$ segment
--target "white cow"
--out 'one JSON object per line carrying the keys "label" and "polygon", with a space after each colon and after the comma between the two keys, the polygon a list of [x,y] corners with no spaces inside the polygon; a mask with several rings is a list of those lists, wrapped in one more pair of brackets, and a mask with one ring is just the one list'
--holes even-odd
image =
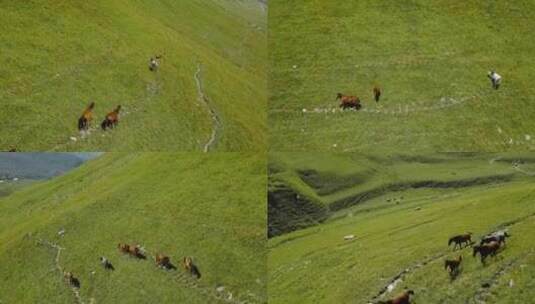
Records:
{"label": "white cow", "polygon": [[488,78],[491,80],[493,88],[497,90],[499,87],[500,86],[502,77],[494,71],[490,71],[488,74]]}

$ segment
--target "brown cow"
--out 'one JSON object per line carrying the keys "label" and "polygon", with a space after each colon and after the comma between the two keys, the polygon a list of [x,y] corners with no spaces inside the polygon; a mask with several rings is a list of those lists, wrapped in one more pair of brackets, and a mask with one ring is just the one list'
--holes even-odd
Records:
{"label": "brown cow", "polygon": [[171,262],[169,257],[164,255],[165,254],[158,253],[155,258],[157,266],[166,269],[176,269],[176,268]]}
{"label": "brown cow", "polygon": [[466,246],[470,245],[472,243],[471,238],[472,233],[470,232],[468,232],[468,233],[460,235],[457,235],[449,239],[448,244],[449,247],[453,242],[455,244],[453,249],[455,249],[458,245],[461,250],[463,243]]}
{"label": "brown cow", "polygon": [[190,257],[184,257],[182,260],[182,265],[184,269],[190,273],[190,274],[198,279],[202,278],[201,277],[201,274],[198,268],[193,262],[192,258]]}
{"label": "brown cow", "polygon": [[492,257],[496,256],[497,253],[500,248],[500,243],[495,241],[494,241],[487,244],[474,246],[473,251],[473,257],[476,257],[477,253],[479,253],[481,257],[481,261],[484,265],[486,259],[489,255]]}
{"label": "brown cow", "polygon": [[445,262],[444,269],[448,269],[449,267],[449,271],[450,273],[454,273],[458,272],[460,265],[462,261],[462,255],[461,255],[456,259],[450,260],[446,260]]}
{"label": "brown cow", "polygon": [[74,276],[71,272],[64,272],[64,277],[73,288],[75,288],[79,289],[81,285],[79,279],[75,277]]}
{"label": "brown cow", "polygon": [[340,93],[338,93],[337,96],[336,100],[340,100],[340,107],[345,110],[347,108],[353,108],[357,110],[358,110],[362,107],[359,98],[355,96],[347,96]]}
{"label": "brown cow", "polygon": [[386,301],[381,301],[378,303],[385,304],[409,304],[411,303],[410,296],[415,294],[413,290],[407,290],[402,293],[394,298]]}
{"label": "brown cow", "polygon": [[78,121],[78,127],[79,131],[87,131],[89,128],[89,124],[92,120],[93,118],[93,114],[92,112],[95,105],[95,103],[91,102],[89,106],[85,109]]}
{"label": "brown cow", "polygon": [[105,130],[108,128],[115,128],[119,121],[119,114],[121,107],[121,105],[118,105],[115,109],[115,110],[107,114],[104,120],[101,125],[102,129]]}
{"label": "brown cow", "polygon": [[139,245],[133,245],[123,244],[119,243],[118,246],[119,250],[123,253],[128,254],[137,258],[142,259],[146,259],[146,257]]}
{"label": "brown cow", "polygon": [[379,102],[379,101],[381,94],[381,89],[377,86],[376,85],[373,89],[373,93],[375,101],[378,102]]}

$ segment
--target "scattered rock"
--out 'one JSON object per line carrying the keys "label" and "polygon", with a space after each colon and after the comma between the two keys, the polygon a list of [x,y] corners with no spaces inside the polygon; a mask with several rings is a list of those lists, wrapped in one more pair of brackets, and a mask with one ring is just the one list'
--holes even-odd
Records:
{"label": "scattered rock", "polygon": [[77,138],[75,137],[70,137],[70,140],[76,142],[77,140]]}
{"label": "scattered rock", "polygon": [[348,241],[346,240],[351,240],[355,239],[355,235],[346,235],[345,237],[344,235],[344,240]]}
{"label": "scattered rock", "polygon": [[220,286],[216,288],[216,291],[218,292],[222,292],[226,289],[225,288],[224,286]]}

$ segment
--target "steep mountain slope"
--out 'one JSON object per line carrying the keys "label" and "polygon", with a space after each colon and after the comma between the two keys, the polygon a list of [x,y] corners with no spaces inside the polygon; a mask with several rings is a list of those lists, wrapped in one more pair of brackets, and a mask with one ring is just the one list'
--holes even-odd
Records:
{"label": "steep mountain slope", "polygon": [[[366,165],[381,171],[393,171],[412,183],[423,176],[435,182],[421,187],[385,187],[383,191],[360,202],[331,212],[330,216],[322,222],[311,227],[271,238],[268,242],[269,295],[270,303],[374,303],[391,298],[407,287],[415,291],[414,303],[489,303],[529,303],[533,297],[532,287],[535,274],[534,258],[535,242],[532,236],[535,229],[535,164],[533,155],[488,155],[487,162],[481,162],[487,156],[478,154],[469,156],[437,155],[422,157],[385,158],[391,161],[368,161]],[[505,228],[511,236],[496,258],[489,258],[484,265],[472,255],[472,246],[457,251],[447,246],[449,237],[467,232],[473,232],[473,241],[478,242],[481,236]],[[314,164],[308,163],[308,169],[315,168],[322,174],[329,168],[341,167],[345,173],[364,168],[362,164],[350,166],[347,157],[339,156],[325,157]],[[453,279],[444,268],[444,260],[455,258],[463,254],[462,271]],[[311,159],[300,158],[298,154],[286,155],[286,163],[301,168]],[[480,181],[492,171],[494,175],[503,175],[510,178],[474,183],[466,183],[467,177]],[[372,175],[371,179],[382,180],[386,184],[396,179]],[[339,176],[330,182],[318,183],[332,188]],[[348,188],[347,183],[338,181],[340,188]],[[447,171],[456,172],[456,176],[447,176]],[[355,156],[360,162],[364,157]],[[432,167],[437,167],[434,175]],[[318,199],[329,206],[333,205]]]}
{"label": "steep mountain slope", "polygon": [[[240,154],[219,154],[208,157],[197,154],[176,154],[142,153],[138,154],[106,154],[60,177],[33,185],[0,199],[0,282],[0,300],[4,303],[81,303],[243,303],[266,303],[265,198],[265,164],[259,157]],[[143,245],[147,252],[148,260],[139,260],[121,254],[116,247],[119,242]],[[203,276],[198,281],[190,277],[179,265],[179,258],[192,255]],[[179,269],[166,271],[156,267],[153,258],[157,253],[167,254]],[[80,279],[81,287],[78,297],[63,280],[61,271],[71,271]],[[99,263],[98,256],[104,256],[112,261],[116,271],[106,272]]]}
{"label": "steep mountain slope", "polygon": [[[403,151],[407,152],[464,151],[523,151],[535,149],[535,125],[531,118],[535,114],[534,91],[531,79],[535,78],[533,58],[535,46],[531,30],[535,25],[535,1],[501,2],[491,1],[403,0],[398,1],[378,0],[344,1],[272,0],[270,4],[269,25],[270,89],[269,126],[271,151],[361,151],[369,153]],[[362,110],[341,112],[335,99],[338,93],[360,96],[363,106]],[[493,90],[485,74],[494,68],[504,78],[500,90]],[[372,87],[379,85],[384,93],[378,103],[373,100]]]}
{"label": "steep mountain slope", "polygon": [[[114,0],[79,3],[33,0],[23,2],[13,1],[6,3],[0,8],[2,31],[0,35],[1,49],[4,60],[0,68],[0,97],[4,106],[0,116],[0,150],[14,149],[25,151],[138,151],[203,150],[208,145],[208,150],[258,150],[265,146],[265,75],[266,45],[265,41],[266,15],[262,5],[252,0],[202,0],[180,1],[161,0],[139,1]],[[88,137],[77,133],[77,120],[90,101],[96,102],[94,127]],[[118,105],[122,105],[122,116],[119,128],[105,133],[97,128],[105,115]],[[159,72],[151,73],[148,68],[149,56],[163,55]]]}
{"label": "steep mountain slope", "polygon": [[[512,162],[533,163],[533,154],[442,153],[422,155],[399,154],[383,155],[312,153],[271,153],[270,157],[269,172],[269,215],[270,235],[275,235],[316,224],[339,211],[360,204],[387,193],[409,189],[432,188],[441,189],[466,187],[504,182],[523,177],[523,173],[518,171],[518,167],[511,166]],[[292,211],[299,208],[300,212]]]}

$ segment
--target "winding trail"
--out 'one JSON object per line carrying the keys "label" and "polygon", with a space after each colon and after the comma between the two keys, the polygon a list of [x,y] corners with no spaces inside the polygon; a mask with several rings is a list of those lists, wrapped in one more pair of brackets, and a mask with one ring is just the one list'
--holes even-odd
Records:
{"label": "winding trail", "polygon": [[[65,250],[65,248],[58,245],[49,241],[38,238],[37,240],[37,244],[39,245],[48,247],[53,249],[56,250],[56,255],[54,260],[56,268],[63,280],[63,278],[64,270],[60,263],[60,258],[62,250]],[[77,288],[71,287],[71,290],[77,303],[79,304],[83,304],[85,303],[82,298]],[[91,303],[94,303],[94,299],[91,299]]]}
{"label": "winding trail", "polygon": [[200,63],[198,63],[196,72],[194,78],[196,82],[198,92],[199,100],[203,102],[207,108],[213,122],[213,127],[211,135],[207,143],[206,142],[204,146],[202,151],[206,153],[210,151],[212,147],[216,144],[218,137],[218,131],[222,126],[220,119],[216,111],[211,104],[211,103],[204,92],[202,83],[201,74],[202,69]]}
{"label": "winding trail", "polygon": [[[375,303],[394,290],[397,285],[402,282],[405,277],[411,274],[415,271],[422,268],[430,263],[443,258],[451,252],[449,249],[439,253],[434,256],[417,263],[403,270],[397,274],[391,279],[388,282],[376,295],[372,297],[368,303]],[[491,234],[496,231],[508,228],[531,218],[535,216],[535,212],[530,214],[526,215],[504,223],[499,224],[496,228],[483,235]],[[497,282],[499,276],[508,271],[519,258],[518,258],[507,264],[502,266],[498,272],[493,275],[490,282]],[[473,298],[475,299],[483,297],[485,293],[490,287],[482,287],[475,293]],[[532,192],[518,200],[521,201],[531,196]],[[533,252],[528,253],[533,255]],[[476,302],[479,303],[486,303],[484,302]]]}
{"label": "winding trail", "polygon": [[[357,111],[353,109],[345,110],[340,109],[338,105],[334,106],[332,101],[325,102],[323,107],[316,107],[312,109],[302,109],[303,114],[322,114],[350,112],[360,112],[383,115],[394,115],[396,116],[422,112],[433,112],[465,104],[475,99],[490,96],[491,94],[488,89],[480,89],[471,95],[462,97],[442,97],[437,100],[405,101],[403,104],[391,105],[380,103],[378,104],[371,101],[364,104],[363,108]],[[300,110],[292,109],[270,109],[269,113],[296,113]],[[376,104],[376,107],[366,107],[366,104]]]}
{"label": "winding trail", "polygon": [[395,288],[399,283],[403,282],[403,279],[408,275],[432,262],[436,261],[445,257],[449,252],[442,252],[415,264],[403,270],[396,275],[391,279],[388,282],[376,295],[372,297],[369,303],[376,303],[380,299],[381,299],[395,289]]}
{"label": "winding trail", "polygon": [[481,286],[475,293],[473,297],[466,299],[465,304],[470,304],[472,299],[478,304],[486,304],[486,299],[490,293],[490,290],[494,287],[499,284],[499,280],[501,276],[507,273],[511,270],[515,268],[521,261],[535,254],[533,250],[527,253],[526,253],[519,257],[517,257],[507,263],[499,268],[499,270],[495,272],[489,280],[483,284]]}

